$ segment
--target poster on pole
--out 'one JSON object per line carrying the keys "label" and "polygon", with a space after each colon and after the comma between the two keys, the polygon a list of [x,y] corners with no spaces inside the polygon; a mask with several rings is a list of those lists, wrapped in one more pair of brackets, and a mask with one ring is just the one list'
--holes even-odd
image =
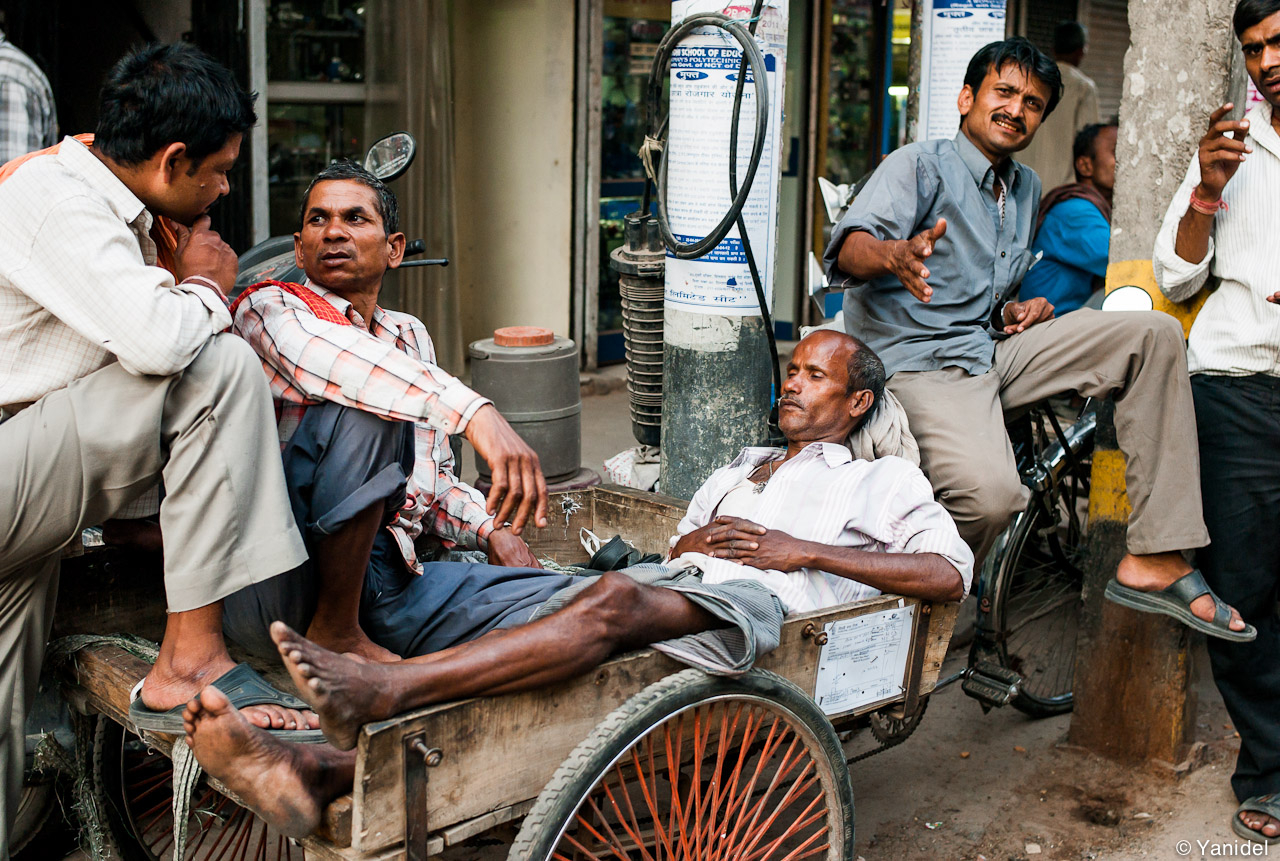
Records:
{"label": "poster on pole", "polygon": [[[734,98],[742,52],[737,40],[720,28],[697,29],[674,50],[670,66],[670,116],[667,146],[667,211],[672,232],[683,245],[709,235],[731,205],[728,156]],[[788,2],[766,0],[755,35],[765,57],[769,99],[767,137],[758,171],[742,211],[767,302],[771,305],[778,217],[782,112],[785,72]],[[713,251],[696,260],[680,260],[667,253],[664,302],[670,307],[702,314],[730,316],[759,315],[760,309],[739,231],[736,224]],[[756,120],[755,82],[748,71],[740,116],[736,166],[739,183],[745,176],[754,143]],[[727,3],[723,0],[673,0],[671,9],[673,27],[692,14],[716,12],[746,21],[751,13],[751,3]]]}
{"label": "poster on pole", "polygon": [[1005,38],[1006,0],[923,0],[921,82],[916,140],[955,137],[960,119],[957,103],[969,61],[978,50],[987,44]]}

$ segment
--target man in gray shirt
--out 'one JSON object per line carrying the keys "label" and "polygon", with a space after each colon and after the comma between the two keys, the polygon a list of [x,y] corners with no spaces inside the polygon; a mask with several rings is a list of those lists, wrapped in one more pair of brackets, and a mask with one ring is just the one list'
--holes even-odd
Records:
{"label": "man in gray shirt", "polygon": [[927,476],[980,563],[996,539],[1028,501],[1004,427],[1003,412],[1066,392],[1115,398],[1117,441],[1127,457],[1126,483],[1132,508],[1125,555],[1107,595],[1138,609],[1167,613],[1211,635],[1248,640],[1257,634],[1216,598],[1178,552],[1208,544],[1197,483],[1198,454],[1182,329],[1174,318],[1158,312],[1106,313],[1083,310],[1058,320],[1045,298],[1016,301],[1018,286],[1035,259],[1030,249],[1041,185],[1035,173],[1010,157],[1026,147],[1061,95],[1061,78],[1055,63],[1025,39],[1017,37],[983,47],[971,60],[958,101],[962,124],[955,139],[913,143],[888,155],[835,229],[824,259],[831,284],[845,286],[845,325],[881,356],[890,375],[888,386],[906,408]]}

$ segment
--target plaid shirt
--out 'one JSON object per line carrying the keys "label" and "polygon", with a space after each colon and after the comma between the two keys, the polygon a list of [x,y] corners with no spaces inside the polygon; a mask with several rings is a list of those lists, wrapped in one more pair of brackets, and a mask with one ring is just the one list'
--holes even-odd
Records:
{"label": "plaid shirt", "polygon": [[435,365],[434,347],[423,323],[410,315],[376,308],[368,325],[348,301],[308,281],[305,286],[326,300],[353,325],[342,325],[321,320],[298,298],[275,286],[261,286],[236,305],[233,331],[247,340],[261,358],[277,407],[281,447],[292,437],[307,406],[328,400],[392,419],[415,422],[415,467],[407,489],[406,504],[389,528],[411,570],[422,573],[413,542],[425,532],[448,543],[485,550],[494,519],[485,511],[484,496],[455,477],[448,434],[462,431],[476,410],[490,402]]}
{"label": "plaid shirt", "polygon": [[47,78],[32,60],[5,38],[4,33],[0,30],[0,164],[29,152],[53,145],[57,140],[57,128],[54,98]]}

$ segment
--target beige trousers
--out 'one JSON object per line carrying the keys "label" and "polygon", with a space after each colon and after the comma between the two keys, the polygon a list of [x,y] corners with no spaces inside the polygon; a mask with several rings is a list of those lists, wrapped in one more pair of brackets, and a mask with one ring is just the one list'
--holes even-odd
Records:
{"label": "beige trousers", "polygon": [[238,590],[298,566],[307,556],[292,517],[282,469],[271,401],[259,360],[245,342],[229,334],[213,337],[185,371],[169,377],[136,377],[113,364],[47,395],[0,426],[0,716],[0,803],[0,859],[7,858],[9,829],[20,797],[23,772],[24,720],[35,693],[56,597],[59,553],[87,527],[103,522],[162,479],[166,494],[159,513],[165,544],[165,585],[169,611],[178,612],[207,606]]}
{"label": "beige trousers", "polygon": [[997,342],[993,369],[976,377],[956,368],[925,372],[898,372],[887,383],[908,413],[911,430],[919,443],[923,470],[929,477],[938,499],[952,515],[980,565],[996,538],[1028,503],[1030,493],[1020,482],[1002,414],[1067,391],[1090,397],[1114,397],[1117,440],[1126,457],[1127,491],[1132,508],[1127,537],[1128,552],[1141,554],[1200,547],[1209,543],[1201,508],[1197,439],[1182,329],[1174,317],[1158,312],[1101,312],[1084,308]]}

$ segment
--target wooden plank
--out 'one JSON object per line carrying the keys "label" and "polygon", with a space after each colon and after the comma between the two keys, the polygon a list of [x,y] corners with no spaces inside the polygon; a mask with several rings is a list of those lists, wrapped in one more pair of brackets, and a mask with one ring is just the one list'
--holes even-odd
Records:
{"label": "wooden plank", "polygon": [[[559,765],[606,715],[646,686],[685,667],[650,649],[613,659],[582,678],[548,689],[440,705],[364,727],[360,735],[355,787],[352,846],[366,852],[380,851],[402,841],[404,825],[403,767],[400,738],[409,732],[426,731],[429,744],[442,750],[444,759],[430,774],[427,815],[433,832],[536,797]],[[780,648],[760,659],[758,666],[777,672],[811,693],[816,676],[819,648],[802,633],[808,621],[818,625],[898,606],[900,597],[883,596],[829,610],[795,616],[784,624]]]}

